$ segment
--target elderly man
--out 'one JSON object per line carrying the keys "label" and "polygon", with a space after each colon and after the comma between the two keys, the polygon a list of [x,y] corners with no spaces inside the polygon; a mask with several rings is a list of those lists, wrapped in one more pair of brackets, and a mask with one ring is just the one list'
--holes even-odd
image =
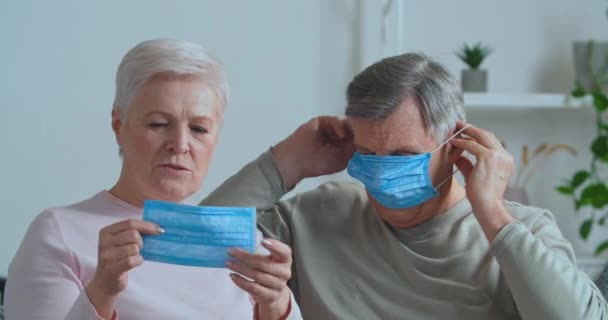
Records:
{"label": "elderly man", "polygon": [[[493,134],[465,123],[462,92],[458,84],[441,65],[420,54],[406,54],[382,60],[370,66],[353,79],[347,90],[346,121],[324,116],[311,120],[227,181],[202,203],[220,205],[254,205],[259,208],[258,223],[266,234],[289,244],[293,249],[293,277],[290,284],[307,319],[608,319],[608,305],[590,279],[576,267],[574,253],[569,242],[563,238],[550,211],[503,201],[503,194],[513,171],[513,160]],[[278,200],[302,179],[338,172],[347,167],[351,175],[362,182],[364,187],[350,183],[329,182],[285,201]],[[453,178],[455,166],[465,177],[466,188]],[[462,155],[464,150],[475,156],[474,163]]]}

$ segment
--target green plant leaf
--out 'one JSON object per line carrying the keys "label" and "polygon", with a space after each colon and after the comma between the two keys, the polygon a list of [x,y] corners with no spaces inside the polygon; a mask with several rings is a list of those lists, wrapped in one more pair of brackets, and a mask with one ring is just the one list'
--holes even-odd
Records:
{"label": "green plant leaf", "polygon": [[571,195],[574,193],[574,189],[570,186],[567,186],[563,185],[565,186],[560,186],[556,187],[556,190],[561,193],[565,195]]}
{"label": "green plant leaf", "polygon": [[580,227],[579,232],[580,235],[582,239],[586,240],[588,237],[591,231],[593,223],[593,221],[592,219],[588,219],[584,221],[583,222]]}
{"label": "green plant leaf", "polygon": [[598,245],[595,251],[595,255],[597,256],[601,254],[607,249],[608,249],[608,240],[603,242],[599,245]]}
{"label": "green plant leaf", "polygon": [[571,95],[576,98],[580,98],[584,97],[587,93],[582,87],[577,87],[571,91]]}
{"label": "green plant leaf", "polygon": [[596,195],[593,199],[593,203],[592,204],[594,208],[599,209],[600,209],[608,205],[608,187],[604,184],[602,184],[603,187],[599,189],[598,193]]}
{"label": "green plant leaf", "polygon": [[599,112],[602,112],[608,109],[608,97],[603,93],[599,92],[595,92],[594,91],[593,96],[594,105]]}
{"label": "green plant leaf", "polygon": [[581,171],[576,172],[569,186],[573,189],[575,189],[582,185],[590,176],[590,173],[584,170],[579,170]]}
{"label": "green plant leaf", "polygon": [[584,201],[585,204],[590,203],[593,207],[598,209],[602,208],[608,204],[608,187],[603,183],[598,183],[587,186],[582,192],[581,195],[581,200],[579,201]]}
{"label": "green plant leaf", "polygon": [[576,211],[579,211],[582,207],[591,205],[593,199],[591,198],[580,198],[582,199],[575,200],[575,207]]}
{"label": "green plant leaf", "polygon": [[595,196],[598,191],[598,189],[597,184],[591,184],[584,189],[581,194],[581,201],[587,201],[590,199],[592,200]]}
{"label": "green plant leaf", "polygon": [[598,158],[602,158],[606,156],[608,156],[608,136],[602,135],[603,136],[598,136],[593,142],[591,146],[591,152],[592,150],[594,156]]}
{"label": "green plant leaf", "polygon": [[493,51],[490,47],[482,45],[480,42],[474,45],[469,45],[465,43],[461,49],[455,54],[466,64],[473,70],[478,69],[481,64],[484,60]]}
{"label": "green plant leaf", "polygon": [[604,225],[607,217],[605,216],[603,217],[602,218],[598,220],[598,224],[600,225]]}

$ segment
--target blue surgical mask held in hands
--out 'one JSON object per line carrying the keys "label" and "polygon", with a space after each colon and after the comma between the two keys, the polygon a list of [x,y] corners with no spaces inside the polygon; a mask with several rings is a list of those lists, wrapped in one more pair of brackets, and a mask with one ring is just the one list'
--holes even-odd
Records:
{"label": "blue surgical mask held in hands", "polygon": [[229,257],[227,251],[231,248],[239,248],[251,252],[255,252],[256,223],[255,207],[204,207],[180,204],[154,200],[145,200],[143,220],[155,223],[166,231],[160,235],[143,235],[144,244],[141,253],[143,260],[190,266],[224,268]]}
{"label": "blue surgical mask held in hands", "polygon": [[350,175],[363,183],[370,195],[384,207],[392,209],[401,209],[415,207],[439,195],[437,189],[447,181],[453,174],[442,181],[437,187],[433,187],[429,172],[429,166],[432,153],[439,149],[467,128],[467,125],[430,152],[418,155],[408,156],[392,156],[364,155],[357,152],[349,162],[347,170]]}

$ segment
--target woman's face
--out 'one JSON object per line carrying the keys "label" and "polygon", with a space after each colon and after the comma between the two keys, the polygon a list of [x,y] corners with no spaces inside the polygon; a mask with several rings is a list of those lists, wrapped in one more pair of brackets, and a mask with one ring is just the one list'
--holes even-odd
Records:
{"label": "woman's face", "polygon": [[114,111],[112,125],[123,156],[123,164],[121,179],[130,191],[145,198],[179,202],[196,192],[200,187],[207,172],[212,155],[216,145],[223,113],[219,97],[201,80],[191,76],[157,75],[149,80],[136,91],[125,118],[121,120]]}

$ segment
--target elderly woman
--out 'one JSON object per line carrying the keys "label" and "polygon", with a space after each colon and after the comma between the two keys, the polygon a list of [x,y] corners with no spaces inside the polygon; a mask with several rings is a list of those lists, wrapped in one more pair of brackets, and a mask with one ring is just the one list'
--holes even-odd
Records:
{"label": "elderly woman", "polygon": [[300,313],[286,285],[291,273],[291,249],[283,243],[273,240],[265,240],[258,243],[258,254],[233,249],[229,269],[193,267],[143,261],[141,254],[142,236],[160,234],[164,229],[142,219],[144,198],[181,202],[200,188],[217,142],[227,98],[227,81],[221,64],[212,58],[197,44],[174,40],[152,40],[141,43],[126,54],[117,71],[116,94],[112,115],[112,126],[123,160],[121,176],[111,189],[101,191],[89,199],[69,206],[45,210],[32,223],[9,270],[6,300],[6,319],[118,319],[161,319],[300,319]]}

